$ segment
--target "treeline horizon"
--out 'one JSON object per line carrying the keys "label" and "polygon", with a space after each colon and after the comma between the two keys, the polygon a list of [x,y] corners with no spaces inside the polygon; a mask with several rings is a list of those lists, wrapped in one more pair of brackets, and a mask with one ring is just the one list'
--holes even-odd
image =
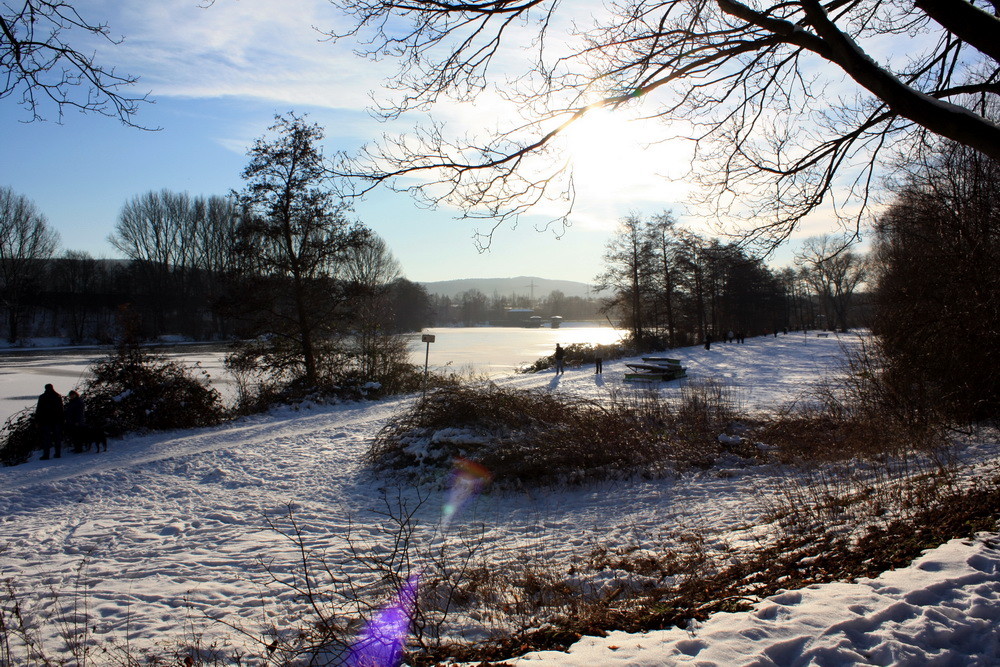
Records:
{"label": "treeline horizon", "polygon": [[[164,190],[141,194],[125,202],[109,241],[124,257],[96,259],[86,252],[67,250],[57,255],[58,237],[31,201],[8,188],[0,188],[0,294],[4,311],[0,335],[11,344],[36,336],[66,338],[71,344],[112,343],[120,334],[120,312],[127,308],[138,321],[135,333],[146,340],[173,334],[203,341],[224,341],[260,335],[260,316],[279,319],[287,313],[287,287],[294,279],[282,260],[262,262],[277,241],[260,234],[258,219],[233,196],[196,196]],[[315,233],[313,240],[303,234],[298,252],[327,253],[324,272],[301,282],[310,289],[339,295],[343,306],[377,296],[378,308],[371,315],[387,334],[418,330],[430,323],[430,299],[423,287],[405,278],[383,239],[360,223],[347,221],[345,207],[334,212],[344,230],[341,240]],[[265,295],[274,303],[270,306],[259,302]],[[253,302],[252,314],[245,306]]]}
{"label": "treeline horizon", "polygon": [[[63,256],[37,262],[38,266],[34,271],[41,279],[17,306],[16,324],[12,327],[10,313],[0,321],[0,337],[11,344],[31,338],[63,338],[73,345],[88,344],[112,344],[120,335],[120,313],[125,308],[139,316],[138,335],[146,340],[175,335],[197,341],[231,341],[246,334],[240,319],[227,317],[221,310],[226,305],[217,299],[221,286],[228,278],[199,270],[192,271],[184,278],[189,287],[183,291],[157,290],[147,282],[151,273],[169,277],[172,271],[127,259],[94,258],[83,252],[67,251]],[[422,286],[405,278],[398,278],[386,286],[389,300],[386,327],[392,333],[414,332],[432,324],[430,298]]]}
{"label": "treeline horizon", "polygon": [[595,278],[597,289],[608,294],[604,301],[604,312],[618,312],[638,347],[646,349],[692,345],[742,334],[748,336],[785,331],[811,329],[847,329],[870,324],[869,299],[857,297],[869,273],[867,258],[847,250],[836,238],[824,236],[807,239],[796,257],[797,268],[771,269],[761,258],[750,255],[738,243],[725,243],[681,227],[669,211],[646,219],[633,214],[621,219],[617,230],[606,246],[603,272]]}
{"label": "treeline horizon", "polygon": [[[828,239],[811,240],[800,260],[812,253],[815,263],[775,271],[734,247],[691,234],[659,241],[669,246],[655,255],[655,222],[627,218],[607,247],[604,273],[598,278],[605,294],[594,298],[567,296],[559,289],[535,300],[526,295],[486,294],[474,288],[453,296],[429,293],[423,285],[398,275],[398,266],[390,257],[392,279],[385,283],[384,327],[391,333],[415,332],[429,326],[510,325],[507,310],[529,308],[542,317],[560,316],[569,321],[609,321],[648,338],[658,338],[671,347],[700,343],[706,334],[725,335],[729,330],[760,333],[777,329],[844,328],[869,325],[867,293],[844,292],[821,268],[830,249]],[[126,308],[139,317],[139,335],[148,341],[172,335],[199,341],[232,341],[251,332],[232,311],[240,295],[240,273],[230,268],[210,269],[192,253],[169,252],[155,235],[142,241],[135,231],[125,238],[120,223],[111,239],[121,251],[128,237],[133,245],[128,253],[141,258],[95,258],[85,251],[67,250],[60,256],[25,260],[18,295],[8,288],[3,296],[6,315],[0,326],[0,335],[11,344],[30,338],[66,338],[70,344],[108,344],[117,340],[121,309]],[[195,211],[220,210],[232,205],[223,197],[201,198],[164,190],[135,197],[123,210],[123,220],[137,203],[176,198]],[[151,258],[157,254],[167,258],[179,254],[188,260],[176,265]],[[638,300],[634,299],[631,278],[638,280]],[[672,295],[669,305],[665,296],[669,279]],[[390,254],[382,239],[377,240],[382,252]],[[634,242],[634,256],[622,249]],[[5,286],[19,283],[5,278]],[[673,336],[668,313],[673,315]],[[670,234],[681,234],[672,225]]]}

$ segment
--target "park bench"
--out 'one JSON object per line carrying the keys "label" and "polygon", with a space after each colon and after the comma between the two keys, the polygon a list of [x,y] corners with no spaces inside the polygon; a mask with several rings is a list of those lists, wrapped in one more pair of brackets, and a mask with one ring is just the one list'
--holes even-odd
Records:
{"label": "park bench", "polygon": [[663,357],[643,357],[642,363],[629,363],[625,365],[634,372],[627,372],[624,377],[625,382],[639,382],[668,381],[686,377],[686,371],[681,365],[678,359]]}

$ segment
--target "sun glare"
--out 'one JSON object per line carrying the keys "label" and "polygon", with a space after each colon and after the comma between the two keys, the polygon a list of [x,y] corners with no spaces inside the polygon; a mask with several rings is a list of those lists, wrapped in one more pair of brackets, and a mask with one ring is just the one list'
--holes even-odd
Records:
{"label": "sun glare", "polygon": [[579,213],[589,206],[604,209],[609,205],[639,205],[649,202],[663,202],[666,208],[685,199],[686,185],[669,180],[682,175],[688,164],[690,147],[678,141],[661,141],[670,130],[654,120],[638,118],[632,109],[595,109],[566,129],[563,137],[565,154],[572,169]]}
{"label": "sun glare", "polygon": [[595,109],[571,125],[565,132],[566,150],[577,177],[604,176],[619,174],[628,166],[628,157],[641,148],[637,127],[639,123],[627,118],[624,114],[605,109]]}

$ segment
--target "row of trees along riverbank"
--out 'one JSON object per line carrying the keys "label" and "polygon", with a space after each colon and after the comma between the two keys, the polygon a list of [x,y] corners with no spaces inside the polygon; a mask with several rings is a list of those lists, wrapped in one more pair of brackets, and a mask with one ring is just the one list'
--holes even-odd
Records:
{"label": "row of trees along riverbank", "polygon": [[141,317],[140,335],[147,338],[174,333],[200,340],[240,338],[265,335],[297,340],[306,349],[338,330],[376,330],[390,332],[418,330],[429,323],[429,298],[422,287],[405,279],[387,244],[371,230],[349,217],[350,209],[323,185],[322,129],[294,115],[282,116],[250,150],[243,191],[225,196],[196,197],[167,190],[147,192],[125,203],[109,241],[126,259],[96,259],[85,253],[71,250],[57,256],[59,238],[31,201],[7,188],[0,188],[0,285],[5,313],[2,334],[12,344],[28,337],[63,337],[74,343],[110,341],[117,336],[118,311],[124,304]]}
{"label": "row of trees along riverbank", "polygon": [[796,266],[775,270],[734,243],[724,243],[680,227],[669,212],[647,219],[634,215],[624,218],[606,248],[603,271],[596,279],[598,288],[606,295],[605,311],[617,313],[640,346],[673,347],[700,343],[709,335],[719,337],[732,330],[752,335],[784,329],[821,328],[845,329],[870,324],[867,295],[857,294],[868,274],[868,259],[842,247],[831,237],[818,237],[806,240],[796,258]]}

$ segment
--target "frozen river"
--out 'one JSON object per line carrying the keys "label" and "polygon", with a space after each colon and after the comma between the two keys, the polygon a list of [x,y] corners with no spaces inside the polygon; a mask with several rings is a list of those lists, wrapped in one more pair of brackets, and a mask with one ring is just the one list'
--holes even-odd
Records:
{"label": "frozen river", "polygon": [[[557,329],[542,328],[536,329],[505,327],[439,328],[426,329],[424,333],[434,334],[436,339],[429,348],[429,364],[436,368],[446,367],[457,370],[468,370],[489,375],[509,374],[521,366],[553,353],[556,344],[568,345],[575,343],[609,344],[617,341],[626,333],[609,327],[597,327],[587,324],[568,323]],[[414,354],[414,362],[423,365],[426,348],[420,341],[420,334],[413,334],[411,347]]]}
{"label": "frozen river", "polygon": [[[624,333],[609,326],[597,327],[590,325],[567,323],[558,329],[534,329],[499,327],[433,328],[423,332],[435,335],[435,342],[430,344],[429,363],[431,367],[490,375],[511,374],[517,367],[552,353],[556,343],[613,343]],[[34,405],[45,384],[51,383],[61,395],[82,384],[91,365],[108,354],[106,349],[37,349],[0,351],[0,423],[23,408]],[[214,385],[228,398],[232,393],[232,383],[223,366],[224,347],[215,345],[189,345],[158,349],[159,353],[189,365],[199,364],[210,376]],[[426,345],[420,342],[421,334],[411,334],[409,338],[413,362],[422,366],[427,352]]]}

